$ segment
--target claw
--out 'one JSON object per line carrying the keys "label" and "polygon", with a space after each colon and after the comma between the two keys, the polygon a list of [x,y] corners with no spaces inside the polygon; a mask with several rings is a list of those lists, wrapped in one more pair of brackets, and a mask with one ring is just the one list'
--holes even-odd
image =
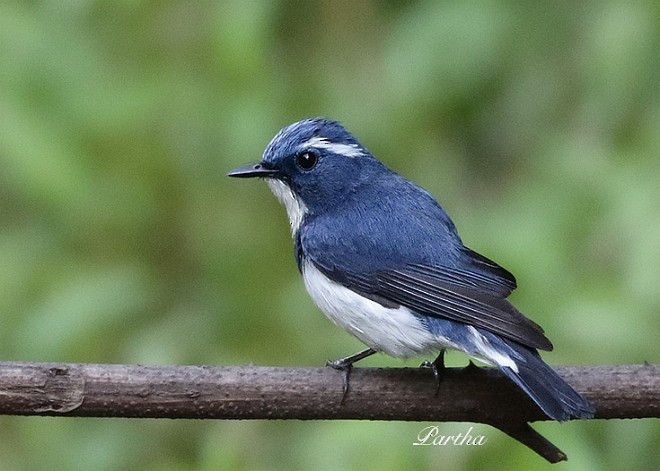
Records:
{"label": "claw", "polygon": [[342,396],[340,401],[340,405],[343,404],[349,389],[349,384],[350,372],[351,372],[353,363],[376,353],[376,351],[370,348],[368,348],[351,356],[333,361],[328,360],[325,365],[342,372]]}
{"label": "claw", "polygon": [[435,396],[439,395],[441,377],[441,373],[445,368],[444,359],[444,355],[445,351],[443,348],[440,352],[437,358],[433,362],[427,361],[423,361],[420,365],[420,367],[425,367],[432,368],[432,370],[436,384]]}
{"label": "claw", "polygon": [[339,360],[331,361],[327,360],[326,365],[334,369],[342,372],[342,396],[340,401],[340,405],[343,404],[349,388],[349,381],[350,373],[352,369],[352,363],[346,363],[343,358]]}

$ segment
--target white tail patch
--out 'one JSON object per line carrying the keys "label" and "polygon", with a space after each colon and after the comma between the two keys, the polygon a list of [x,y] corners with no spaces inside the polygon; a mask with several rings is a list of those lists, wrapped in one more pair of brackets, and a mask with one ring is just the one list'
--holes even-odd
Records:
{"label": "white tail patch", "polygon": [[510,356],[496,350],[485,337],[481,334],[472,326],[468,326],[468,330],[473,337],[474,345],[479,355],[475,357],[489,364],[502,367],[502,366],[511,368],[514,372],[518,373],[518,367],[515,362]]}

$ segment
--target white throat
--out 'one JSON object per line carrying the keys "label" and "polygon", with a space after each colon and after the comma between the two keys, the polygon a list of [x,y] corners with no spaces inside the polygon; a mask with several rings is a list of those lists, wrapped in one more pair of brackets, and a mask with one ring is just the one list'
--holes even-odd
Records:
{"label": "white throat", "polygon": [[293,235],[299,230],[303,217],[307,214],[308,210],[304,203],[292,192],[288,185],[278,179],[272,178],[266,178],[266,181],[272,192],[285,207],[288,215]]}

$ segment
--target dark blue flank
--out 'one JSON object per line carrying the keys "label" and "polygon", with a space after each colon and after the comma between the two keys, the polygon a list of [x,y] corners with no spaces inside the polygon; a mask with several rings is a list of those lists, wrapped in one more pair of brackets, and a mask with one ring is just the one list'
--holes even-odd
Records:
{"label": "dark blue flank", "polygon": [[[536,349],[551,350],[552,345],[538,325],[523,316],[506,298],[516,286],[515,278],[502,267],[464,246],[450,218],[429,193],[403,178],[383,165],[337,122],[316,118],[299,122],[280,131],[265,151],[261,166],[275,172],[304,203],[307,213],[295,237],[297,262],[301,270],[303,263],[310,262],[329,278],[360,294],[387,306],[403,305],[411,309],[434,334],[450,338],[468,353],[475,352],[474,337],[467,326],[475,327],[496,350],[514,359],[519,371],[506,367],[500,368],[536,402],[547,415],[556,420],[592,417],[593,407],[559,377],[539,356]],[[296,164],[296,156],[307,148],[304,144],[314,137],[325,138],[327,143],[357,147],[364,153],[357,157],[334,152],[332,146],[321,146],[313,150],[319,158],[312,171],[305,171]]]}

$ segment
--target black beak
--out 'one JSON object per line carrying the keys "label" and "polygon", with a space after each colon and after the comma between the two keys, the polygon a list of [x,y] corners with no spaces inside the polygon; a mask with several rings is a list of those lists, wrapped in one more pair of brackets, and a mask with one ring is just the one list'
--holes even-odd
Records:
{"label": "black beak", "polygon": [[245,166],[232,170],[226,175],[230,177],[244,178],[267,177],[271,177],[276,175],[278,171],[271,169],[266,168],[261,164],[253,164]]}

